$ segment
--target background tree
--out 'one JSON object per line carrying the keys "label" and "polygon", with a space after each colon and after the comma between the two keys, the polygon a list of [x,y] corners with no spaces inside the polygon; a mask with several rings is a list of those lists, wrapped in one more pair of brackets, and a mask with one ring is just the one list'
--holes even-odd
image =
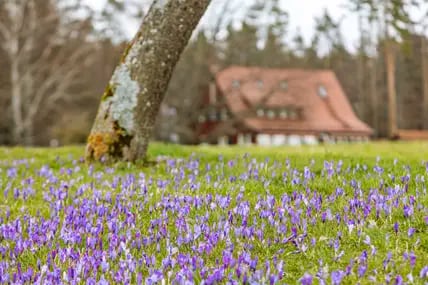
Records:
{"label": "background tree", "polygon": [[426,19],[428,15],[426,12],[421,22],[421,51],[420,55],[422,59],[422,69],[421,67],[422,74],[421,78],[423,87],[423,114],[422,118],[423,122],[422,124],[424,129],[428,129],[428,43],[426,37],[428,30],[428,20]]}
{"label": "background tree", "polygon": [[224,48],[222,52],[223,64],[224,66],[233,65],[245,65],[243,66],[257,65],[258,50],[257,46],[258,40],[257,32],[257,28],[244,21],[239,29],[234,28],[232,24],[229,25],[227,29],[227,37],[224,44]]}
{"label": "background tree", "polygon": [[89,52],[97,46],[86,42],[92,30],[89,15],[77,18],[71,16],[78,10],[82,12],[83,6],[69,1],[60,5],[51,1],[31,0],[12,0],[0,3],[0,12],[2,16],[0,22],[0,49],[3,53],[6,67],[8,88],[2,91],[2,98],[6,93],[11,107],[6,111],[11,113],[13,142],[29,145],[33,143],[34,133],[34,124],[39,120],[55,111],[59,101],[71,100],[70,91],[74,88],[80,88],[79,71],[90,64]]}
{"label": "background tree", "polygon": [[288,56],[286,52],[286,47],[285,38],[287,34],[289,17],[287,12],[282,7],[279,0],[271,0],[267,1],[259,1],[249,9],[248,16],[252,21],[254,26],[258,27],[259,37],[259,43],[260,50],[258,60],[258,65],[266,67],[276,68],[284,66]]}
{"label": "background tree", "polygon": [[288,26],[288,13],[284,11],[278,0],[269,0],[267,1],[256,1],[248,8],[243,21],[239,28],[235,28],[232,24],[228,26],[227,32],[227,36],[224,42],[225,47],[222,54],[222,66],[235,65],[254,66],[277,67],[283,66],[286,60],[285,45],[285,38]]}
{"label": "background tree", "polygon": [[332,68],[332,56],[335,51],[344,49],[343,39],[340,30],[340,21],[335,22],[327,10],[324,10],[322,16],[318,18],[315,18],[315,30],[318,36],[318,40],[323,42],[328,48],[327,54],[324,67],[328,69]]}
{"label": "background tree", "polygon": [[[368,11],[364,9],[362,1],[358,0],[350,0],[347,6],[348,11],[352,14],[356,14],[358,18],[358,23],[359,41],[357,44],[357,49],[356,53],[357,61],[356,80],[357,90],[355,93],[356,102],[354,104],[357,113],[361,118],[365,118],[366,122],[373,126],[374,126],[374,120],[372,120],[373,105],[365,103],[371,101],[371,97],[376,97],[377,94],[369,91],[368,85],[369,77],[366,76],[372,72],[372,71],[370,61],[376,54],[368,54],[372,45],[371,39],[372,33],[370,25],[373,19],[372,20],[369,15],[364,14]],[[375,83],[376,76],[372,73],[373,79]]]}
{"label": "background tree", "polygon": [[398,128],[397,123],[397,105],[396,82],[396,41],[402,39],[410,32],[405,28],[413,23],[410,14],[410,9],[419,7],[423,1],[411,0],[362,0],[360,5],[368,8],[370,17],[374,18],[381,22],[382,33],[384,38],[383,45],[387,83],[388,105],[388,129],[389,137],[395,137]]}

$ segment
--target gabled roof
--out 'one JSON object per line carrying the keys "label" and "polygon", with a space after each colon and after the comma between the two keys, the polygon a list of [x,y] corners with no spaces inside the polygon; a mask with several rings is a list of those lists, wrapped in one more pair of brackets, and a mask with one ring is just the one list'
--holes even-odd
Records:
{"label": "gabled roof", "polygon": [[[343,90],[334,73],[329,70],[279,69],[269,69],[265,68],[232,66],[217,73],[216,78],[216,83],[230,110],[245,126],[258,132],[281,132],[318,133],[325,132],[368,135],[372,134],[372,129],[358,119],[346,97]],[[240,114],[247,113],[251,110],[259,107],[270,108],[292,107],[298,109],[302,112],[302,119],[296,120],[285,120],[243,116],[240,119]]]}

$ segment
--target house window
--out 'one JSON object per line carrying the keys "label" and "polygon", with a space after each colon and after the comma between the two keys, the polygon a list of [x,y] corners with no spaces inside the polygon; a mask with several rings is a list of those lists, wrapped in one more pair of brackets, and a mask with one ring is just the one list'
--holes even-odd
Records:
{"label": "house window", "polygon": [[264,117],[265,113],[263,109],[262,110],[261,108],[257,110],[257,116],[260,117]]}
{"label": "house window", "polygon": [[281,119],[287,119],[288,117],[288,113],[287,109],[282,109],[281,111],[280,109],[279,116]]}
{"label": "house window", "polygon": [[258,145],[263,146],[270,146],[271,144],[271,136],[268,134],[258,134],[256,138],[256,141]]}
{"label": "house window", "polygon": [[244,145],[245,143],[245,139],[244,134],[238,134],[237,139],[237,144],[240,145]]}
{"label": "house window", "polygon": [[250,134],[245,134],[245,144],[252,144],[252,135]]}
{"label": "house window", "polygon": [[280,134],[276,134],[272,136],[272,145],[277,146],[285,145],[287,140],[287,137],[284,135]]}
{"label": "house window", "polygon": [[309,145],[317,145],[318,143],[318,138],[317,140],[316,136],[312,135],[305,135],[302,140],[304,144]]}
{"label": "house window", "polygon": [[238,80],[233,80],[232,82],[232,86],[235,90],[236,89],[240,88],[240,81]]}
{"label": "house window", "polygon": [[270,119],[274,119],[275,117],[275,112],[272,110],[268,110],[267,113],[267,117]]}
{"label": "house window", "polygon": [[283,91],[287,91],[288,89],[288,82],[286,80],[282,80],[280,83],[280,87]]}
{"label": "house window", "polygon": [[325,98],[329,95],[328,94],[326,87],[323,85],[319,85],[318,90],[318,94],[321,98]]}
{"label": "house window", "polygon": [[290,119],[294,119],[293,120],[298,118],[298,112],[296,110],[292,109],[289,111],[289,115]]}
{"label": "house window", "polygon": [[218,139],[218,144],[221,145],[225,145],[229,144],[229,140],[228,136],[220,136]]}
{"label": "house window", "polygon": [[257,81],[257,86],[260,90],[261,89],[264,87],[264,83],[263,80],[259,79]]}
{"label": "house window", "polygon": [[297,135],[290,135],[288,138],[288,144],[291,146],[296,146],[301,145],[301,136]]}

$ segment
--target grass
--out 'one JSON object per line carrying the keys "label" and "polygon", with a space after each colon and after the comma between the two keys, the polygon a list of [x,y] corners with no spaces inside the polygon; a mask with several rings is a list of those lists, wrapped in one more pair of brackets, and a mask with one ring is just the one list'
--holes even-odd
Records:
{"label": "grass", "polygon": [[428,143],[379,142],[366,144],[267,148],[245,147],[179,146],[154,143],[150,146],[149,156],[156,164],[146,167],[125,163],[88,165],[80,160],[84,150],[81,146],[52,149],[34,148],[0,148],[0,284],[8,284],[14,277],[16,281],[89,284],[93,282],[126,283],[155,283],[163,280],[167,283],[184,284],[184,280],[197,284],[239,283],[278,284],[319,284],[323,282],[339,284],[374,284],[410,282],[425,284],[428,261],[428,196],[426,192]]}

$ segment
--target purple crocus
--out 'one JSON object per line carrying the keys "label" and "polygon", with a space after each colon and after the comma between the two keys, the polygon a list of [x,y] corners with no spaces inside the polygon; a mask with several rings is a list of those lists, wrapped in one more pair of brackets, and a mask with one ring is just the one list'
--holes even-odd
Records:
{"label": "purple crocus", "polygon": [[149,285],[155,284],[162,280],[163,276],[162,272],[155,270],[150,275],[146,280],[146,284]]}
{"label": "purple crocus", "polygon": [[409,261],[412,268],[415,266],[416,262],[416,256],[414,252],[413,251],[409,253]]}
{"label": "purple crocus", "polygon": [[428,279],[428,266],[426,266],[422,268],[420,272],[420,278],[423,279]]}
{"label": "purple crocus", "polygon": [[109,283],[105,280],[103,276],[102,276],[100,280],[98,281],[97,285],[109,285]]}
{"label": "purple crocus", "polygon": [[343,271],[339,270],[337,271],[333,271],[331,274],[331,280],[333,285],[340,285],[342,281],[345,276],[345,273]]}
{"label": "purple crocus", "polygon": [[393,284],[398,285],[403,285],[404,283],[403,279],[401,275],[397,275],[395,278],[395,283]]}
{"label": "purple crocus", "polygon": [[312,285],[313,281],[313,278],[311,274],[310,276],[310,274],[306,272],[300,280],[301,285]]}
{"label": "purple crocus", "polygon": [[361,264],[358,268],[358,277],[361,278],[364,276],[367,270],[367,265],[363,264]]}
{"label": "purple crocus", "polygon": [[394,228],[394,232],[397,234],[399,230],[399,226],[398,222],[395,222],[393,228]]}
{"label": "purple crocus", "polygon": [[408,237],[411,237],[415,234],[416,230],[415,228],[411,227],[408,229]]}
{"label": "purple crocus", "polygon": [[414,211],[413,212],[413,207],[410,205],[405,205],[403,208],[404,217],[408,218],[409,217],[413,215]]}

